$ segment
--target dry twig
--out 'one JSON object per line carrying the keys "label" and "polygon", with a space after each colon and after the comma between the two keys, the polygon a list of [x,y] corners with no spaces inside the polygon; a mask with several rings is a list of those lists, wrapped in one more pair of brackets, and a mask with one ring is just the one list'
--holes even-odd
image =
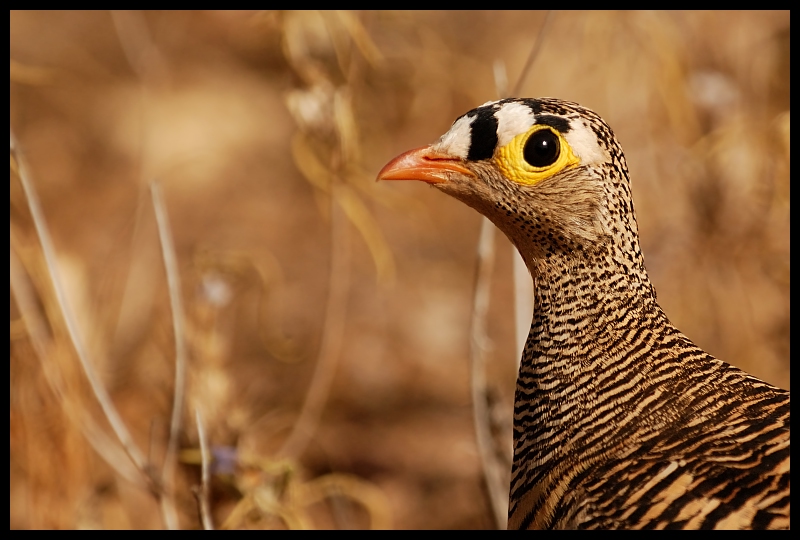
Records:
{"label": "dry twig", "polygon": [[[180,288],[180,282],[172,237],[160,187],[155,180],[150,185],[151,196],[155,214],[168,286],[176,350],[175,357],[175,376],[169,437],[160,479],[163,488],[158,497],[165,525],[169,529],[177,529],[179,525],[174,499],[175,474],[178,438],[180,434],[182,409],[184,399],[186,370],[185,317],[183,311]],[[167,66],[152,38],[144,16],[140,11],[112,11],[112,18],[121,47],[129,64],[142,82],[141,90],[145,103],[150,89],[166,80]],[[146,160],[144,170],[147,171]]]}
{"label": "dry twig", "polygon": [[163,467],[161,480],[164,490],[161,503],[167,528],[176,529],[178,524],[174,501],[174,472],[177,459],[177,447],[181,426],[182,407],[184,398],[186,365],[185,323],[175,251],[166,211],[158,182],[154,181],[150,187],[168,284],[176,350],[175,359],[175,378],[173,396],[173,406],[169,439]]}
{"label": "dry twig", "polygon": [[[351,81],[359,63],[343,48],[352,45],[352,41],[332,39],[332,46],[339,62],[339,68],[345,76],[345,84],[335,89],[333,82],[325,78],[318,80],[312,88],[290,94],[289,107],[302,132],[295,147],[307,146],[306,139],[318,139],[328,150],[330,157],[327,165],[313,157],[314,153],[310,152],[308,157],[317,164],[314,172],[310,173],[297,158],[298,167],[315,187],[329,195],[331,228],[330,233],[331,264],[321,343],[316,365],[300,414],[289,436],[277,455],[297,457],[303,452],[317,426],[328,397],[343,343],[350,282],[347,218],[353,219],[352,192],[346,184],[346,169],[358,157],[358,143],[350,101]],[[297,73],[302,73],[314,63],[313,59],[305,56],[307,48],[299,45],[294,47],[289,43],[287,49],[297,51],[286,56]],[[339,29],[349,36],[356,23],[346,17],[322,17],[331,35],[339,35]],[[324,112],[318,108],[307,107],[309,98],[324,106]],[[380,258],[376,258],[376,264],[381,270]],[[350,20],[341,28],[342,20]],[[352,220],[357,228],[359,220]],[[364,236],[369,246],[369,237]]]}
{"label": "dry twig", "polygon": [[95,397],[127,455],[136,467],[146,478],[152,489],[157,493],[158,489],[149,472],[149,465],[134,441],[95,370],[86,350],[79,327],[66,293],[50,235],[35,189],[29,177],[27,166],[12,131],[10,135],[10,151],[17,161],[18,174],[42,249],[52,286],[71,341]]}
{"label": "dry twig", "polygon": [[550,25],[553,14],[553,10],[547,10],[545,17],[541,25],[538,33],[527,60],[513,89],[510,97],[518,97],[528,73],[530,72],[535,61],[538,56]]}
{"label": "dry twig", "polygon": [[473,414],[478,452],[480,457],[493,514],[498,528],[504,528],[507,521],[507,509],[508,495],[501,469],[501,464],[497,460],[490,428],[485,367],[485,353],[488,348],[486,317],[489,305],[491,281],[494,263],[494,244],[495,226],[484,216],[482,223],[478,247],[478,256],[470,332],[471,382],[473,405]]}
{"label": "dry twig", "polygon": [[299,416],[290,435],[277,455],[297,457],[304,451],[317,426],[328,396],[343,341],[349,288],[349,248],[347,236],[347,224],[337,201],[337,187],[333,186],[330,199],[331,221],[330,235],[331,241],[331,267],[329,275],[329,289],[325,309],[322,339],[315,369]]}
{"label": "dry twig", "polygon": [[66,415],[74,425],[78,426],[90,445],[108,465],[112,467],[121,477],[138,486],[145,487],[141,471],[137,470],[120,448],[91,417],[79,408],[67,394],[59,365],[51,360],[48,351],[52,346],[47,329],[47,325],[39,308],[34,290],[25,274],[25,270],[15,251],[15,242],[12,234],[10,250],[10,287],[32,346],[42,366],[42,370],[49,387],[59,401]]}
{"label": "dry twig", "polygon": [[206,438],[205,429],[199,407],[195,411],[195,417],[201,453],[201,484],[200,488],[196,494],[198,499],[199,510],[204,530],[214,530],[214,527],[210,512],[209,497],[210,467],[210,459],[207,439]]}

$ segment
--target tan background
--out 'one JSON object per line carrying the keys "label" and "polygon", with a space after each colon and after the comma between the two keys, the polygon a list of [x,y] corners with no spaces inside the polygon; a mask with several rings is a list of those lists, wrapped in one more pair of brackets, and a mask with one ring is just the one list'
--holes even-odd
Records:
{"label": "tan background", "polygon": [[[148,183],[159,180],[174,236],[186,316],[189,365],[180,449],[198,449],[194,410],[201,406],[211,448],[229,447],[239,464],[211,481],[211,504],[214,523],[238,527],[313,527],[482,528],[492,526],[475,448],[469,390],[468,333],[480,216],[422,183],[374,183],[379,167],[401,151],[436,140],[458,115],[496,96],[494,66],[501,62],[513,86],[543,21],[544,13],[430,13],[10,12],[10,116],[52,234],[60,273],[95,366],[140,449],[160,468],[166,445],[173,392],[175,344],[166,281]],[[705,350],[776,385],[789,389],[789,12],[557,13],[550,19],[543,47],[521,94],[571,99],[598,111],[614,129],[627,154],[647,268],[670,320]],[[13,160],[10,187],[11,245],[33,288],[50,336],[43,360],[35,353],[15,300],[11,300],[10,465],[10,528],[158,528],[164,526],[155,497],[120,477],[86,442],[80,424],[93,417],[109,434],[64,329]],[[499,426],[509,419],[515,373],[510,246],[499,234],[489,319],[490,375]],[[275,461],[305,399],[326,331],[326,357],[337,362],[322,420],[302,454]],[[183,451],[174,494],[181,527],[201,527],[191,487],[200,481],[196,458]],[[63,396],[54,394],[42,366],[65,381]],[[326,324],[331,282],[337,292]]]}

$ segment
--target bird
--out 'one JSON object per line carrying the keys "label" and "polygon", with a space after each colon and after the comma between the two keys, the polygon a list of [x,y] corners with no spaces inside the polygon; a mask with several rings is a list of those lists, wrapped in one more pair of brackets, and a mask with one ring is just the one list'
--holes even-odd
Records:
{"label": "bird", "polygon": [[526,262],[534,283],[534,312],[517,377],[513,416],[513,458],[509,496],[508,528],[521,529],[788,529],[790,525],[790,392],[762,381],[702,350],[672,324],[658,303],[655,289],[648,277],[640,245],[629,174],[623,150],[609,125],[595,112],[576,103],[550,98],[509,98],[483,104],[457,118],[448,131],[432,144],[405,152],[388,162],[378,174],[378,180],[415,180],[425,182],[482,213],[508,237]]}

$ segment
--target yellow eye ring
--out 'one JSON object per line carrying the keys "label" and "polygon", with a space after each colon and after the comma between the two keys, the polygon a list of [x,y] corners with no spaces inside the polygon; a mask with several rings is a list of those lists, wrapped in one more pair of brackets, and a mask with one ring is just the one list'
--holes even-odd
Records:
{"label": "yellow eye ring", "polygon": [[[535,125],[528,132],[515,136],[511,141],[496,152],[494,159],[495,163],[507,178],[520,184],[533,185],[571,166],[577,165],[579,161],[573,152],[571,147],[561,133],[547,125]],[[549,134],[553,134],[556,138],[549,141],[546,137],[542,138],[542,150],[545,162],[552,158],[546,154],[552,151],[558,153],[552,163],[546,166],[538,167],[531,164],[526,160],[526,146],[532,137],[546,129]],[[528,148],[528,157],[537,155]],[[556,141],[555,148],[551,150],[552,146]],[[549,142],[551,147],[546,146]]]}

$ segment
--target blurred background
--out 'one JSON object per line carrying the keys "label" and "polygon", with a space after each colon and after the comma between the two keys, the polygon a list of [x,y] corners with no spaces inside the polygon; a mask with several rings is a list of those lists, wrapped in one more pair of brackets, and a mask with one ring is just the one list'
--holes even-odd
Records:
{"label": "blurred background", "polygon": [[[10,306],[10,528],[153,528],[201,528],[200,425],[212,456],[208,516],[218,528],[490,528],[494,526],[475,443],[470,392],[469,329],[481,218],[474,211],[422,183],[375,183],[376,172],[397,153],[435,141],[459,115],[497,96],[497,81],[513,88],[546,17],[537,12],[10,12],[10,118],[13,144],[10,180],[12,295]],[[662,306],[674,324],[705,350],[773,384],[789,389],[789,261],[790,17],[788,12],[553,12],[539,54],[522,87],[521,96],[553,96],[578,102],[597,111],[614,128],[628,158],[645,262]],[[494,426],[506,435],[510,421],[516,365],[511,246],[498,232],[488,320],[488,376]],[[109,396],[143,461],[134,467],[117,440],[77,357],[53,284],[54,272],[64,287],[68,309],[101,386]],[[187,356],[179,426],[172,428],[177,345],[161,240],[166,229],[174,241]],[[47,265],[19,172],[35,186],[54,246],[56,265]],[[157,181],[169,226],[159,230],[150,186]],[[165,461],[177,463],[174,475],[161,472]]]}

